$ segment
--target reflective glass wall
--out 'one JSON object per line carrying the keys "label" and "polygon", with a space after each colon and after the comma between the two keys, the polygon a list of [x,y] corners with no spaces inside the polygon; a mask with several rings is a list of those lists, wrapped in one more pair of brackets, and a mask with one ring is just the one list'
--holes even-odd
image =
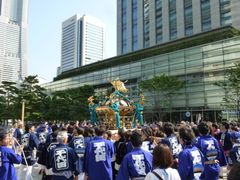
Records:
{"label": "reflective glass wall", "polygon": [[[129,96],[133,98],[137,97],[139,93],[138,83],[143,80],[149,79],[156,75],[164,74],[169,75],[176,76],[180,79],[186,82],[186,87],[180,90],[177,96],[173,97],[172,104],[174,108],[179,110],[194,109],[204,110],[208,109],[210,110],[219,109],[224,95],[224,91],[214,84],[216,81],[224,79],[224,73],[226,69],[234,66],[234,64],[240,62],[240,37],[237,37],[225,40],[199,46],[173,52],[144,59],[139,59],[138,61],[113,67],[107,67],[104,69],[65,79],[56,81],[45,85],[46,88],[51,91],[63,90],[65,89],[74,88],[85,85],[97,85],[106,84],[110,86],[109,80],[113,80],[118,78],[121,80],[130,80],[126,87],[129,88]],[[150,94],[146,94],[146,100],[145,109],[151,109],[153,102],[153,96]],[[115,61],[118,61],[117,56]]]}

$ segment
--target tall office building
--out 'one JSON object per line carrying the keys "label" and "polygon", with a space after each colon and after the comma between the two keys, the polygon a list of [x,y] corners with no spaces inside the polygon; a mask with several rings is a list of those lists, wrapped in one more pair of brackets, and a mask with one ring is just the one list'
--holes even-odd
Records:
{"label": "tall office building", "polygon": [[127,53],[159,44],[200,33],[215,29],[224,26],[231,25],[240,30],[240,0],[117,0],[117,54],[119,55]]}
{"label": "tall office building", "polygon": [[82,66],[102,60],[105,58],[105,24],[96,18],[89,16],[85,15],[81,17],[79,15],[75,15],[62,23],[62,38],[61,61],[61,66],[58,70],[58,74]]}
{"label": "tall office building", "polygon": [[27,76],[27,38],[28,16],[28,0],[0,0],[0,83],[3,81],[10,81],[17,82],[20,72],[21,77]]}

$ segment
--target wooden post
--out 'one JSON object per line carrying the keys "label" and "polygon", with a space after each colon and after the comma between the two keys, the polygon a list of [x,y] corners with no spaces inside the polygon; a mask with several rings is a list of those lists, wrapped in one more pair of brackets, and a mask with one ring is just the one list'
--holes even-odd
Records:
{"label": "wooden post", "polygon": [[24,116],[25,112],[25,101],[23,99],[22,104],[22,112],[21,116],[22,114],[21,118],[23,125],[23,130],[25,126],[24,125],[24,118],[25,114]]}

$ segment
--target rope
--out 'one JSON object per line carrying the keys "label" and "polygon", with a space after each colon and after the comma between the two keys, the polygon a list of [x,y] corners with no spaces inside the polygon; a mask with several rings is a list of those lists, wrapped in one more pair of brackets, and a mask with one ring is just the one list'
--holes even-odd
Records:
{"label": "rope", "polygon": [[[28,170],[29,165],[28,167],[28,165],[25,154],[23,150],[21,150],[22,154],[23,154],[24,160],[26,164]],[[13,139],[17,144],[17,145],[21,147],[21,146],[15,137],[13,137]],[[16,151],[16,149],[15,144],[13,142],[13,145]],[[30,174],[31,180],[33,180],[32,174],[31,176]]]}

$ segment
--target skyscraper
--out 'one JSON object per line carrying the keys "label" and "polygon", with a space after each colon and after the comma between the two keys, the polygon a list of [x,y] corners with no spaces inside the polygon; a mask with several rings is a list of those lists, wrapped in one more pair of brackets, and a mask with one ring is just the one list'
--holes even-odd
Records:
{"label": "skyscraper", "polygon": [[81,17],[79,15],[75,15],[70,18],[66,20],[62,23],[62,37],[61,60],[61,64],[60,71],[58,68],[58,74],[72,69],[92,63],[105,59],[105,26],[103,22],[94,17],[88,16],[85,15]]}
{"label": "skyscraper", "polygon": [[19,74],[23,77],[27,76],[27,38],[28,16],[28,0],[0,0],[0,83],[3,81],[10,81],[17,82]]}
{"label": "skyscraper", "polygon": [[200,33],[215,29],[224,26],[231,25],[240,30],[240,0],[117,0],[117,54],[119,55],[127,53],[159,44]]}

